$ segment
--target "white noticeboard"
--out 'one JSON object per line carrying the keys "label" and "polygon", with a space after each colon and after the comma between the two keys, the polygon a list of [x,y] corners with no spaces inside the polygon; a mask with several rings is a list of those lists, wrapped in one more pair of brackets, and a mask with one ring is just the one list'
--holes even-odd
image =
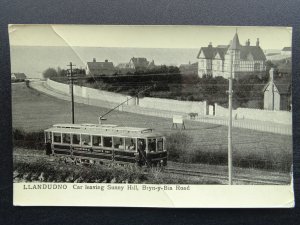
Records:
{"label": "white noticeboard", "polygon": [[183,116],[177,115],[173,115],[173,124],[183,124]]}

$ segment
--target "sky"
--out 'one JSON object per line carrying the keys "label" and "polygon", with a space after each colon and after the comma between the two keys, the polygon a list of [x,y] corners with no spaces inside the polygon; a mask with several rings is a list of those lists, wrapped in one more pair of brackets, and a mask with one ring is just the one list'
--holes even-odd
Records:
{"label": "sky", "polygon": [[142,25],[57,25],[9,25],[9,37],[11,45],[22,46],[74,46],[97,47],[118,47],[141,48],[199,48],[208,45],[210,41],[214,46],[228,44],[235,34],[236,30],[239,36],[240,43],[244,45],[247,39],[250,39],[251,45],[255,45],[256,39],[260,38],[260,46],[264,49],[281,49],[284,47],[291,46],[292,34],[292,28],[282,27],[251,27],[243,26],[239,27],[221,26],[198,26],[174,25],[170,26],[162,25],[161,26],[153,25],[148,26]]}

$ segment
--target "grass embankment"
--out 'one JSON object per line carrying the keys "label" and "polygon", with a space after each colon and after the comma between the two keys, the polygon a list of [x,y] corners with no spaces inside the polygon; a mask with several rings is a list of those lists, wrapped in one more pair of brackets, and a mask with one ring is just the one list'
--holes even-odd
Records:
{"label": "grass embankment", "polygon": [[70,163],[66,164],[58,161],[49,161],[40,158],[39,160],[33,159],[29,160],[29,162],[27,157],[26,160],[19,159],[15,159],[14,166],[14,182],[59,182],[82,183],[126,183],[171,184],[221,184],[221,182],[207,178],[193,178],[163,173],[159,168],[144,169],[133,166],[126,166],[126,167],[113,164],[109,165],[93,165],[89,166],[79,165],[75,165]]}
{"label": "grass embankment", "polygon": [[[167,149],[169,153],[168,158],[169,161],[188,163],[198,163],[216,165],[227,165],[227,147],[226,143],[221,145],[216,146],[213,142],[211,145],[195,146],[192,138],[183,132],[177,132],[167,135]],[[271,149],[271,147],[265,146],[264,152],[259,149],[253,148],[249,151],[239,151],[234,147],[233,162],[234,167],[261,169],[280,172],[290,172],[292,161],[292,155],[288,148],[279,151],[276,149]],[[43,131],[37,132],[26,132],[19,129],[13,129],[13,138],[14,146],[29,149],[44,149],[44,136]]]}
{"label": "grass embankment", "polygon": [[[172,123],[171,119],[162,118],[117,111],[115,111],[109,115],[107,123],[116,124],[121,126],[150,127],[166,135],[169,154],[169,160],[178,162],[211,164],[214,165],[227,165],[227,127],[218,125],[185,120],[186,130],[180,132],[171,129]],[[13,122],[13,127],[20,129],[14,131],[14,142],[15,146],[33,149],[43,149],[43,137],[42,130],[46,129],[56,123],[65,123],[70,121],[70,103],[53,97],[47,96],[25,86],[25,84],[12,85],[13,112],[12,110]],[[292,136],[283,135],[238,128],[233,128],[232,140],[233,142],[233,162],[234,166],[239,167],[265,169],[272,171],[285,172],[289,172],[292,164]],[[75,119],[76,123],[96,123],[99,115],[106,113],[108,109],[75,103]]]}
{"label": "grass embankment", "polygon": [[[264,145],[264,149],[258,148],[250,142],[247,147],[246,145],[241,146],[237,145],[233,147],[233,167],[250,168],[281,172],[290,172],[292,164],[292,150],[287,146],[274,146],[274,144]],[[192,138],[183,132],[178,132],[167,136],[167,147],[169,154],[169,160],[177,162],[190,163],[199,163],[215,165],[227,165],[228,161],[227,148],[227,143],[219,144],[212,143],[207,145],[201,145],[195,146]],[[247,149],[240,149],[243,147]]]}

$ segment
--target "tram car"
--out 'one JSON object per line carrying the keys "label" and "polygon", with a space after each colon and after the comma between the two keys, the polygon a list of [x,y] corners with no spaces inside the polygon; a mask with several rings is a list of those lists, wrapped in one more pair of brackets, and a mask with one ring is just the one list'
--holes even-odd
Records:
{"label": "tram car", "polygon": [[100,163],[115,162],[121,164],[136,164],[140,166],[167,166],[167,153],[165,143],[165,137],[149,128],[124,127],[110,124],[57,124],[45,130],[45,138],[46,148],[50,150],[52,155],[61,157],[65,160],[70,159],[75,163],[79,162]]}

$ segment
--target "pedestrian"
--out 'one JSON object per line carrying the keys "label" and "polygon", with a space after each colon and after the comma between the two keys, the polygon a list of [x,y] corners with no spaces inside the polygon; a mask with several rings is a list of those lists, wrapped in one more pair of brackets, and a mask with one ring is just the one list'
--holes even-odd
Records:
{"label": "pedestrian", "polygon": [[46,145],[46,155],[50,156],[52,152],[51,141],[52,140],[48,139]]}

